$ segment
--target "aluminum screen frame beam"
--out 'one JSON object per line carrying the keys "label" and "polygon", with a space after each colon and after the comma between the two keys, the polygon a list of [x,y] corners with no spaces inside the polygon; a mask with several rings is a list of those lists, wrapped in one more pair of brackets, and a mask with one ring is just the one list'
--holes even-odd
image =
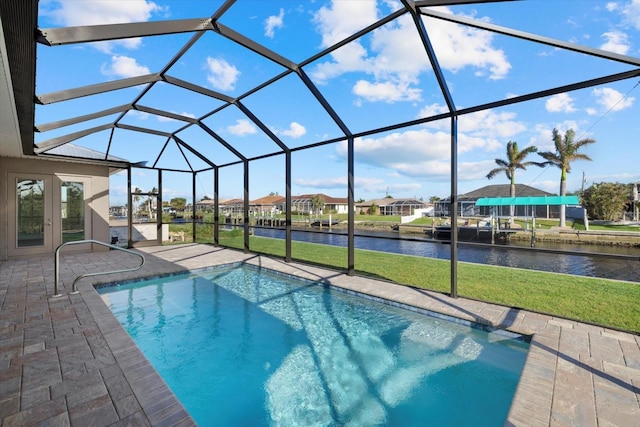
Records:
{"label": "aluminum screen frame beam", "polygon": [[237,157],[243,162],[249,160],[215,132],[202,122],[198,121],[197,125],[217,141]]}
{"label": "aluminum screen frame beam", "polygon": [[180,145],[181,145],[204,162],[213,168],[217,168],[217,165],[211,161],[203,155],[198,151],[196,150],[183,140],[177,136],[173,134],[173,139]]}
{"label": "aluminum screen frame beam", "polygon": [[170,112],[163,110],[158,109],[144,106],[140,105],[135,105],[133,109],[143,112],[172,119],[189,123],[193,124],[197,124],[197,119]]}
{"label": "aluminum screen frame beam", "polygon": [[89,121],[94,119],[128,111],[134,108],[132,104],[124,104],[119,106],[107,109],[93,113],[81,116],[77,116],[64,120],[37,125],[33,128],[37,132],[43,132],[64,127],[71,125],[80,123],[85,121]]}
{"label": "aluminum screen frame beam", "polygon": [[65,135],[47,140],[40,143],[35,146],[34,151],[37,154],[39,154],[65,144],[81,138],[88,135],[105,130],[114,128],[114,124],[110,123],[107,124]]}
{"label": "aluminum screen frame beam", "polygon": [[296,70],[299,66],[294,62],[261,45],[230,28],[218,22],[215,22],[212,29],[219,34],[252,51],[276,63],[289,70]]}
{"label": "aluminum screen frame beam", "polygon": [[74,88],[45,94],[36,96],[36,103],[42,105],[46,105],[59,102],[112,91],[146,84],[158,82],[162,79],[159,73],[153,73],[151,74],[139,76],[101,83]]}
{"label": "aluminum screen frame beam", "polygon": [[[355,209],[355,184],[354,173],[355,169],[354,150],[354,139],[353,134],[348,127],[326,99],[317,88],[302,68],[298,69],[298,76],[327,113],[346,136],[348,148],[347,153],[347,199],[348,203],[347,240],[347,275],[351,276],[355,276],[355,217],[354,213]],[[290,210],[290,206],[286,206],[288,211]]]}
{"label": "aluminum screen frame beam", "polygon": [[401,0],[402,3],[411,15],[426,53],[439,86],[446,103],[449,111],[452,113],[456,111],[455,103],[449,89],[443,72],[427,31],[424,25],[424,23],[414,4],[411,0]]}
{"label": "aluminum screen frame beam", "polygon": [[145,128],[121,123],[118,123],[114,125],[117,128],[137,132],[151,134],[166,137],[172,137],[172,134],[167,132],[161,131],[154,129]]}
{"label": "aluminum screen frame beam", "polygon": [[509,36],[550,46],[610,60],[624,63],[636,66],[640,66],[640,58],[636,58],[578,44],[559,40],[548,37],[522,31],[461,16],[457,16],[429,9],[429,10],[420,9],[420,14],[433,18],[442,20]]}
{"label": "aluminum screen frame beam", "polygon": [[458,126],[458,119],[455,115],[451,117],[451,172],[451,223],[451,249],[450,254],[451,258],[450,263],[450,296],[453,298],[458,298],[457,282],[458,248],[458,227],[454,225],[457,224],[458,212],[457,204],[458,194],[458,137],[457,132]]}
{"label": "aluminum screen frame beam", "polygon": [[210,18],[195,18],[191,19],[158,21],[112,24],[68,27],[40,29],[37,34],[37,42],[49,46],[57,46],[84,43],[116,40],[141,37],[193,32],[200,32],[213,29]]}
{"label": "aluminum screen frame beam", "polygon": [[[451,193],[453,198],[457,194],[458,178],[457,174],[458,162],[457,153],[458,149],[457,140],[457,123],[456,106],[448,86],[436,53],[424,24],[424,22],[414,3],[410,0],[400,0],[410,12],[415,25],[434,72],[443,97],[451,114],[451,142],[450,149],[451,157],[450,161],[451,177]],[[450,278],[450,295],[453,299],[458,297],[457,290],[457,269],[458,255],[457,251],[458,237],[457,227],[451,227],[451,237],[450,260],[451,265]],[[455,208],[451,210],[451,224],[457,224],[458,212]]]}
{"label": "aluminum screen frame beam", "polygon": [[221,93],[174,77],[167,75],[162,75],[162,81],[187,90],[206,96],[220,100],[226,102],[230,104],[234,102],[235,98],[230,97]]}

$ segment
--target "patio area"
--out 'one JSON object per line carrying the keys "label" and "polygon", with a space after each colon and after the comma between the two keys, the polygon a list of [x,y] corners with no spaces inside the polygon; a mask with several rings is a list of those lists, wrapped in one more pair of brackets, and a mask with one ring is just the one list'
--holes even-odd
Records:
{"label": "patio area", "polygon": [[350,277],[339,272],[206,245],[184,244],[173,246],[158,246],[139,249],[146,257],[146,265],[137,272],[104,275],[80,280],[78,294],[69,294],[72,281],[80,274],[134,267],[138,258],[118,251],[63,254],[61,262],[61,297],[54,298],[54,261],[52,256],[21,258],[0,262],[0,418],[3,426],[24,425],[195,425],[193,420],[139,350],[102,301],[91,284],[114,282],[141,277],[169,274],[216,265],[244,262],[382,298],[531,336],[531,347],[506,425],[637,426],[640,419],[640,336],[544,315],[445,295],[360,277]]}

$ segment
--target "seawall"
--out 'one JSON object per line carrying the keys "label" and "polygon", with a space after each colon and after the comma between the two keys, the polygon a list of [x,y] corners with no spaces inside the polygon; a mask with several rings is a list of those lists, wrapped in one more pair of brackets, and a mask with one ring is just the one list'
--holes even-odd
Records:
{"label": "seawall", "polygon": [[[595,245],[635,247],[640,248],[640,232],[597,231],[574,230],[569,228],[564,229],[536,230],[536,241],[574,244]],[[531,241],[531,231],[523,231],[512,234],[511,239]]]}

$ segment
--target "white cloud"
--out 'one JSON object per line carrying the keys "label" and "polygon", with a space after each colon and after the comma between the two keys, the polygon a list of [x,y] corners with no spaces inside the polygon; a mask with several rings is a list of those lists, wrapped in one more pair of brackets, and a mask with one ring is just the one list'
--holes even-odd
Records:
{"label": "white cloud", "polygon": [[[384,168],[397,173],[402,176],[444,182],[450,178],[450,120],[446,119],[427,123],[421,128],[395,132],[379,137],[357,138],[353,143],[358,163]],[[458,123],[458,154],[470,154],[479,161],[461,161],[459,165],[459,180],[483,179],[489,169],[494,167],[494,159],[484,161],[483,157],[504,149],[507,140],[517,139],[517,135],[527,130],[526,126],[517,120],[515,112],[486,110],[460,117]],[[421,118],[447,111],[444,105],[432,104],[424,107],[420,113]],[[345,159],[348,151],[346,141],[336,145],[336,156]]]}
{"label": "white cloud", "polygon": [[169,9],[162,7],[151,1],[143,0],[114,1],[110,0],[79,1],[75,0],[59,0],[56,4],[60,7],[44,12],[49,16],[57,23],[64,26],[77,26],[139,22],[149,20],[153,14],[165,12]]}
{"label": "white cloud", "polygon": [[[550,179],[548,180],[535,180],[535,188],[554,194],[559,194],[559,179]],[[544,173],[551,172],[558,173],[558,168],[547,168]]]}
{"label": "white cloud", "polygon": [[355,188],[358,193],[372,194],[379,198],[379,195],[388,193],[392,195],[400,193],[415,192],[419,191],[422,187],[422,185],[416,182],[406,182],[395,183],[381,178],[363,177],[355,176]]}
{"label": "white cloud", "polygon": [[619,111],[631,107],[635,99],[634,97],[627,97],[623,99],[624,95],[616,90],[611,88],[597,88],[592,91],[592,95],[596,97],[596,102],[602,106],[604,111]]}
{"label": "white cloud", "polygon": [[633,0],[625,4],[622,8],[622,13],[624,14],[626,22],[638,30],[640,30],[640,0]]}
{"label": "white cloud", "polygon": [[234,135],[242,136],[257,133],[257,130],[253,124],[249,120],[243,119],[237,119],[235,125],[228,126],[227,129],[228,132]]}
{"label": "white cloud", "polygon": [[184,112],[181,113],[177,113],[183,116],[185,116],[191,118],[196,118],[196,115],[192,113]]}
{"label": "white cloud", "polygon": [[589,177],[588,181],[593,182],[605,182],[603,181],[612,182],[618,182],[625,183],[623,182],[631,183],[640,181],[640,174],[637,173],[621,172],[619,173],[593,174]]}
{"label": "white cloud", "polygon": [[[380,138],[357,138],[354,142],[354,147],[358,163],[366,164],[395,171],[403,176],[414,177],[427,177],[437,180],[445,179],[449,174],[449,163],[448,158],[449,154],[450,135],[445,132],[431,132],[425,129],[400,132],[395,132]],[[347,154],[347,142],[342,142],[336,146],[337,156],[344,158]]]}
{"label": "white cloud", "polygon": [[221,90],[233,90],[240,74],[240,71],[234,66],[223,59],[207,57],[207,63],[206,68],[208,72],[207,77],[208,82],[216,89]]}
{"label": "white cloud", "polygon": [[302,125],[296,122],[292,122],[289,129],[279,132],[283,135],[296,139],[306,134],[306,128]]}
{"label": "white cloud", "polygon": [[[506,139],[511,139],[516,135],[526,130],[525,124],[516,120],[516,113],[505,111],[499,112],[489,109],[466,115],[460,118],[458,124],[458,131],[463,134],[469,134],[475,137],[487,138],[487,141],[491,141],[495,138]],[[493,143],[487,142],[490,147]],[[500,143],[501,147],[505,144]]]}
{"label": "white cloud", "polygon": [[[466,67],[474,67],[478,70],[489,71],[489,78],[495,80],[504,78],[510,70],[511,66],[503,51],[492,46],[493,40],[493,33],[459,25],[452,24],[437,20],[428,20],[428,31],[431,38],[441,66],[451,71],[456,72]],[[443,12],[452,13],[448,8],[441,8]]]}
{"label": "white cloud", "polygon": [[332,53],[333,61],[326,62],[322,62],[313,68],[311,75],[318,83],[323,84],[330,79],[341,75],[345,73],[372,70],[371,64],[368,62],[366,57],[367,53],[366,49],[357,42],[353,42],[340,48]]}
{"label": "white cloud", "polygon": [[617,9],[618,8],[618,4],[615,2],[608,2],[605,7],[608,11],[613,11]]}
{"label": "white cloud", "polygon": [[[60,0],[49,4],[54,6],[50,9],[42,7],[42,13],[50,18],[56,23],[62,26],[79,26],[124,23],[141,22],[147,21],[154,15],[167,13],[169,8],[160,6],[152,1],[142,0],[116,1],[107,0],[93,1]],[[138,48],[141,44],[141,38],[134,38],[122,40],[94,43],[95,47],[109,54],[116,45],[130,49]]]}
{"label": "white cloud", "polygon": [[400,101],[419,101],[421,98],[421,90],[416,88],[412,88],[408,86],[407,82],[403,82],[395,83],[390,81],[378,83],[373,83],[363,80],[359,80],[353,88],[353,93],[366,100],[372,102],[382,101],[388,103],[392,103]]}
{"label": "white cloud", "polygon": [[111,57],[111,64],[103,64],[101,67],[101,71],[104,75],[113,77],[124,78],[150,74],[150,70],[145,66],[139,65],[136,60],[133,58],[121,55],[115,55]]}
{"label": "white cloud", "polygon": [[446,113],[448,112],[448,108],[444,105],[433,103],[435,104],[428,105],[422,108],[418,114],[418,118],[435,116],[436,115]]}
{"label": "white cloud", "polygon": [[628,35],[622,32],[618,31],[611,31],[603,34],[602,37],[607,40],[602,46],[601,44],[601,49],[615,53],[626,55],[630,48],[629,40],[628,39]]}
{"label": "white cloud", "polygon": [[[366,100],[391,102],[420,100],[421,92],[417,87],[420,74],[432,70],[412,19],[407,15],[374,31],[368,49],[358,39],[332,53],[331,60],[319,63],[311,72],[311,76],[321,84],[344,73],[359,72],[372,75],[372,81],[359,80],[353,88],[354,93]],[[442,67],[455,72],[467,67],[474,67],[479,75],[488,75],[490,79],[500,79],[505,77],[511,67],[503,51],[492,47],[493,37],[491,33],[436,20],[427,20],[427,28]],[[333,44],[374,21],[377,15],[376,2],[347,2],[333,1],[329,7],[322,7],[315,16],[318,31],[322,34],[323,47]],[[448,8],[439,9],[451,13]]]}
{"label": "white cloud", "polygon": [[551,113],[562,112],[566,113],[575,112],[576,110],[573,103],[573,99],[566,93],[561,93],[556,95],[552,96],[546,101],[545,106],[546,110]]}
{"label": "white cloud", "polygon": [[331,189],[340,188],[346,188],[347,183],[347,179],[345,175],[345,177],[329,177],[313,179],[303,179],[303,178],[294,180],[294,183],[302,187],[313,188]]}
{"label": "white cloud", "polygon": [[537,147],[539,151],[543,152],[546,151],[555,151],[555,147],[552,138],[552,128],[541,124],[537,124],[539,125],[535,125],[533,131],[535,132],[528,142],[527,146],[530,145]]}
{"label": "white cloud", "polygon": [[[361,176],[355,176],[355,183],[356,190],[360,193],[370,193],[378,195],[389,191],[390,194],[407,192],[420,190],[422,186],[418,183],[414,182],[404,183],[390,183],[386,180],[382,178],[376,178]],[[316,189],[346,189],[347,183],[347,176],[340,177],[331,177],[315,179],[297,179],[293,182],[300,187]]]}
{"label": "white cloud", "polygon": [[136,110],[130,110],[127,112],[127,116],[131,116],[139,120],[147,120],[150,116],[150,114],[142,111]]}
{"label": "white cloud", "polygon": [[555,151],[555,147],[552,134],[552,129],[557,129],[562,136],[568,129],[573,129],[580,138],[585,138],[590,136],[581,132],[579,123],[573,120],[566,120],[552,124],[536,124],[531,130],[533,131],[533,135],[529,140],[527,145],[532,145],[537,147],[539,152],[550,151]]}
{"label": "white cloud", "polygon": [[[526,130],[525,124],[516,120],[516,113],[505,111],[498,113],[490,109],[480,111],[462,116],[458,120],[459,143],[461,151],[467,151],[473,148],[471,147],[482,148],[487,151],[492,151],[502,147],[504,144],[495,138],[504,139],[511,139],[516,135]],[[418,117],[425,117],[447,111],[445,106],[437,104],[433,104],[423,108],[420,112]],[[426,122],[425,127],[441,130],[449,132],[451,124],[449,118],[427,123]],[[465,146],[466,142],[470,146]]]}
{"label": "white cloud", "polygon": [[376,21],[378,13],[376,3],[371,1],[354,2],[348,1],[338,1],[334,0],[329,7],[325,6],[321,7],[315,15],[313,20],[322,36],[322,47],[328,47],[342,40]]}
{"label": "white cloud", "polygon": [[573,129],[576,133],[578,135],[581,133],[579,123],[573,120],[566,120],[555,124],[553,127],[559,131],[563,134],[569,129]]}
{"label": "white cloud", "polygon": [[280,8],[279,15],[275,16],[275,15],[270,16],[266,19],[264,23],[265,29],[265,36],[270,37],[268,38],[273,38],[275,34],[274,31],[276,28],[279,29],[283,28],[284,9]]}

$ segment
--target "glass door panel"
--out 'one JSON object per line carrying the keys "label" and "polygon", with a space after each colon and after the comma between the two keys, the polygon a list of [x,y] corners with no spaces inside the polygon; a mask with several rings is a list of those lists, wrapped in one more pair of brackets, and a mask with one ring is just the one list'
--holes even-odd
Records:
{"label": "glass door panel", "polygon": [[62,243],[81,240],[85,240],[85,187],[83,182],[62,181],[61,186],[61,223]]}
{"label": "glass door panel", "polygon": [[9,190],[14,195],[8,199],[9,204],[8,209],[9,215],[7,227],[9,237],[7,246],[8,256],[34,255],[52,252],[53,240],[52,179],[51,175],[23,173],[9,173],[8,175],[8,181],[13,188]]}
{"label": "glass door panel", "polygon": [[45,227],[50,225],[51,218],[45,218],[45,180],[41,179],[18,178],[16,186],[17,220],[17,248],[45,246]]}

